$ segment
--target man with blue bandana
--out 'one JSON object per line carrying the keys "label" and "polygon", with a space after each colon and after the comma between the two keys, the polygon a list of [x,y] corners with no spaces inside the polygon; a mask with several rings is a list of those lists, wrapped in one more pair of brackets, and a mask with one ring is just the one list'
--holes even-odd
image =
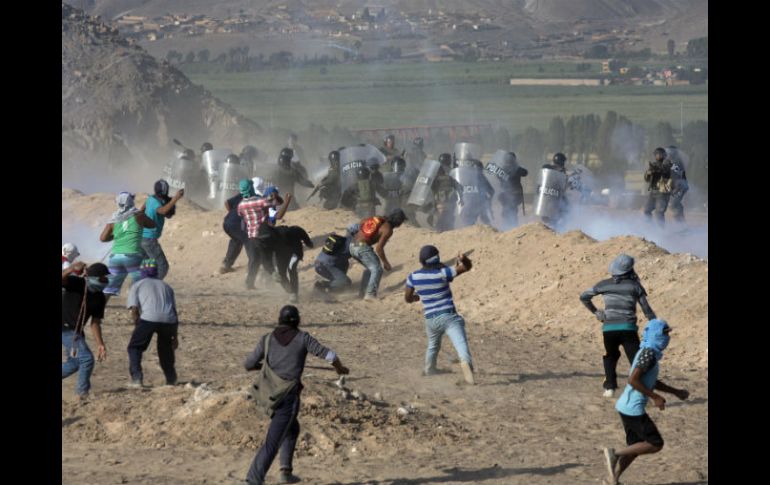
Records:
{"label": "man with blue bandana", "polygon": [[644,410],[649,399],[661,410],[665,409],[666,400],[654,391],[658,390],[673,394],[683,401],[690,396],[687,390],[674,388],[658,380],[659,362],[663,356],[663,350],[669,345],[671,328],[664,320],[652,319],[644,330],[640,348],[635,356],[632,364],[628,383],[615,406],[620,415],[626,434],[627,447],[617,451],[612,448],[603,448],[610,484],[618,484],[619,477],[639,455],[657,453],[662,449],[664,442],[654,423]]}

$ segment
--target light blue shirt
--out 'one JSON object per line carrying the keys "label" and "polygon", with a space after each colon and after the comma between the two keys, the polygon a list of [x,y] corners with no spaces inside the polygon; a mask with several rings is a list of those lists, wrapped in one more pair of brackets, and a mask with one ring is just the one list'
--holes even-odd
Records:
{"label": "light blue shirt", "polygon": [[[632,364],[629,377],[634,369],[638,367],[643,371],[641,378],[642,384],[648,389],[653,390],[657,381],[659,372],[659,365],[653,351],[648,348],[642,348],[637,353]],[[629,384],[627,384],[615,407],[618,412],[628,416],[640,416],[645,414],[645,408],[648,401],[648,397],[636,390]]]}
{"label": "light blue shirt", "polygon": [[153,228],[144,228],[142,234],[142,238],[160,238],[165,220],[165,217],[157,212],[157,209],[164,205],[154,196],[149,196],[145,204],[145,213],[147,217],[154,221],[157,227]]}

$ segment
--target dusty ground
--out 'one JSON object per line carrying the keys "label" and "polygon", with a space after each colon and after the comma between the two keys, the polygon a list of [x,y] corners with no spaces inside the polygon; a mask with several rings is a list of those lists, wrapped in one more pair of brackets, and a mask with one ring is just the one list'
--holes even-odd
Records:
{"label": "dusty ground", "polygon": [[[365,394],[360,400],[348,397],[334,384],[335,375],[324,361],[309,357],[300,421],[302,428],[294,468],[304,483],[389,484],[476,483],[493,484],[598,484],[604,479],[601,446],[622,447],[625,435],[612,401],[602,399],[601,326],[580,304],[578,294],[605,276],[608,262],[621,251],[632,254],[654,310],[674,327],[672,343],[662,363],[661,379],[692,392],[688,402],[669,396],[667,410],[648,409],[667,442],[661,454],[641,458],[625,475],[624,484],[686,484],[708,482],[708,264],[688,254],[673,254],[637,237],[618,237],[599,243],[577,231],[558,235],[536,222],[505,233],[478,226],[440,235],[412,227],[400,227],[385,250],[395,269],[382,278],[380,302],[362,303],[351,292],[329,299],[312,294],[313,271],[309,266],[319,249],[307,251],[300,276],[303,327],[337,352],[352,371],[345,388]],[[74,394],[75,376],[62,382],[62,462],[63,484],[140,483],[144,484],[225,483],[243,477],[265,433],[267,420],[258,415],[243,395],[253,376],[242,369],[244,357],[273,325],[287,295],[275,289],[244,290],[245,253],[237,260],[237,272],[222,276],[217,271],[228,241],[221,229],[222,213],[198,211],[183,201],[175,218],[167,222],[162,241],[172,267],[166,281],[176,289],[181,321],[177,367],[182,385],[165,388],[153,345],[144,356],[146,390],[129,390],[126,348],[131,330],[123,297],[110,301],[103,327],[109,358],[95,368],[91,401],[79,406]],[[426,341],[419,304],[403,303],[403,279],[418,266],[417,251],[426,243],[435,243],[446,260],[461,250],[473,250],[474,269],[452,284],[456,303],[464,318],[478,375],[476,387],[462,386],[459,368],[448,361],[454,352],[447,338],[438,363],[448,372],[428,378],[420,376]],[[113,194],[82,195],[63,189],[63,235],[79,245],[87,262],[99,260],[110,247],[98,242],[98,233],[113,209]],[[354,220],[350,213],[309,208],[288,214],[286,223],[304,226],[317,243]],[[354,265],[350,275],[357,283],[361,267]],[[619,364],[619,376],[628,373],[625,359]],[[410,410],[405,417],[396,412],[400,406]]]}

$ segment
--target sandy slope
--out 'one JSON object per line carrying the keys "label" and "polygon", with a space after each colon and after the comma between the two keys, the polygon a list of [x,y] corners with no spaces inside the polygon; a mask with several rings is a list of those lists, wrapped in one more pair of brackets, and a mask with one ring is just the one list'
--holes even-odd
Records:
{"label": "sandy slope", "polygon": [[[295,472],[307,483],[556,483],[600,483],[604,476],[600,448],[605,445],[623,446],[624,434],[611,402],[601,399],[601,326],[579,303],[578,294],[605,276],[608,263],[621,250],[634,255],[653,308],[676,328],[660,377],[691,391],[692,398],[683,404],[672,396],[666,411],[650,410],[668,444],[660,454],[644,458],[628,472],[624,483],[702,483],[708,479],[707,263],[689,255],[671,254],[642,239],[624,236],[599,243],[577,231],[560,235],[535,222],[505,233],[478,226],[443,234],[410,227],[399,228],[386,250],[395,270],[383,276],[380,301],[364,304],[351,293],[329,298],[316,297],[311,290],[314,274],[309,266],[319,249],[307,251],[300,276],[303,326],[339,353],[352,370],[346,389],[365,394],[359,401],[343,395],[323,360],[308,360]],[[183,201],[176,217],[166,223],[162,243],[173,266],[167,280],[176,290],[182,320],[177,365],[181,380],[192,384],[165,388],[153,347],[145,355],[146,381],[156,387],[141,391],[127,390],[127,358],[125,349],[131,330],[123,298],[110,301],[104,329],[110,360],[97,366],[93,379],[94,398],[80,407],[74,396],[74,377],[62,382],[63,483],[223,483],[243,476],[264,435],[266,422],[242,395],[251,378],[242,368],[243,358],[270,327],[287,297],[279,290],[262,288],[251,292],[244,289],[245,254],[236,262],[237,272],[222,276],[216,273],[228,241],[221,229],[222,213],[202,212]],[[439,362],[449,372],[430,378],[420,377],[425,341],[419,306],[403,303],[402,281],[418,264],[415,258],[422,244],[437,244],[445,259],[471,249],[475,268],[452,284],[458,308],[465,318],[480,385],[472,388],[459,384],[459,370],[447,361],[454,352],[446,338]],[[81,195],[65,189],[62,193],[63,233],[94,241],[113,207],[112,194]],[[318,243],[329,231],[339,231],[355,218],[349,213],[308,208],[288,214],[287,223],[302,225]],[[75,239],[89,262],[101,258],[109,246]],[[350,276],[357,282],[362,269],[354,265]],[[621,361],[619,374],[627,373],[627,362]],[[411,412],[399,417],[399,406]]]}

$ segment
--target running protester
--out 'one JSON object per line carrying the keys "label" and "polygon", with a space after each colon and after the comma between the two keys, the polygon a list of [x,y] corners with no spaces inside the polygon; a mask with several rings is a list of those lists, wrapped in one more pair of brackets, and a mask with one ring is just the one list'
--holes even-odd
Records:
{"label": "running protester", "polygon": [[154,183],[154,195],[150,196],[145,203],[144,208],[144,212],[155,224],[155,228],[144,228],[142,236],[141,246],[147,258],[153,258],[157,263],[159,279],[164,279],[169,270],[169,264],[167,259],[159,242],[165,221],[165,219],[171,219],[175,214],[177,202],[184,196],[184,189],[179,189],[173,197],[168,197],[169,189],[169,185],[165,180],[161,179]]}

